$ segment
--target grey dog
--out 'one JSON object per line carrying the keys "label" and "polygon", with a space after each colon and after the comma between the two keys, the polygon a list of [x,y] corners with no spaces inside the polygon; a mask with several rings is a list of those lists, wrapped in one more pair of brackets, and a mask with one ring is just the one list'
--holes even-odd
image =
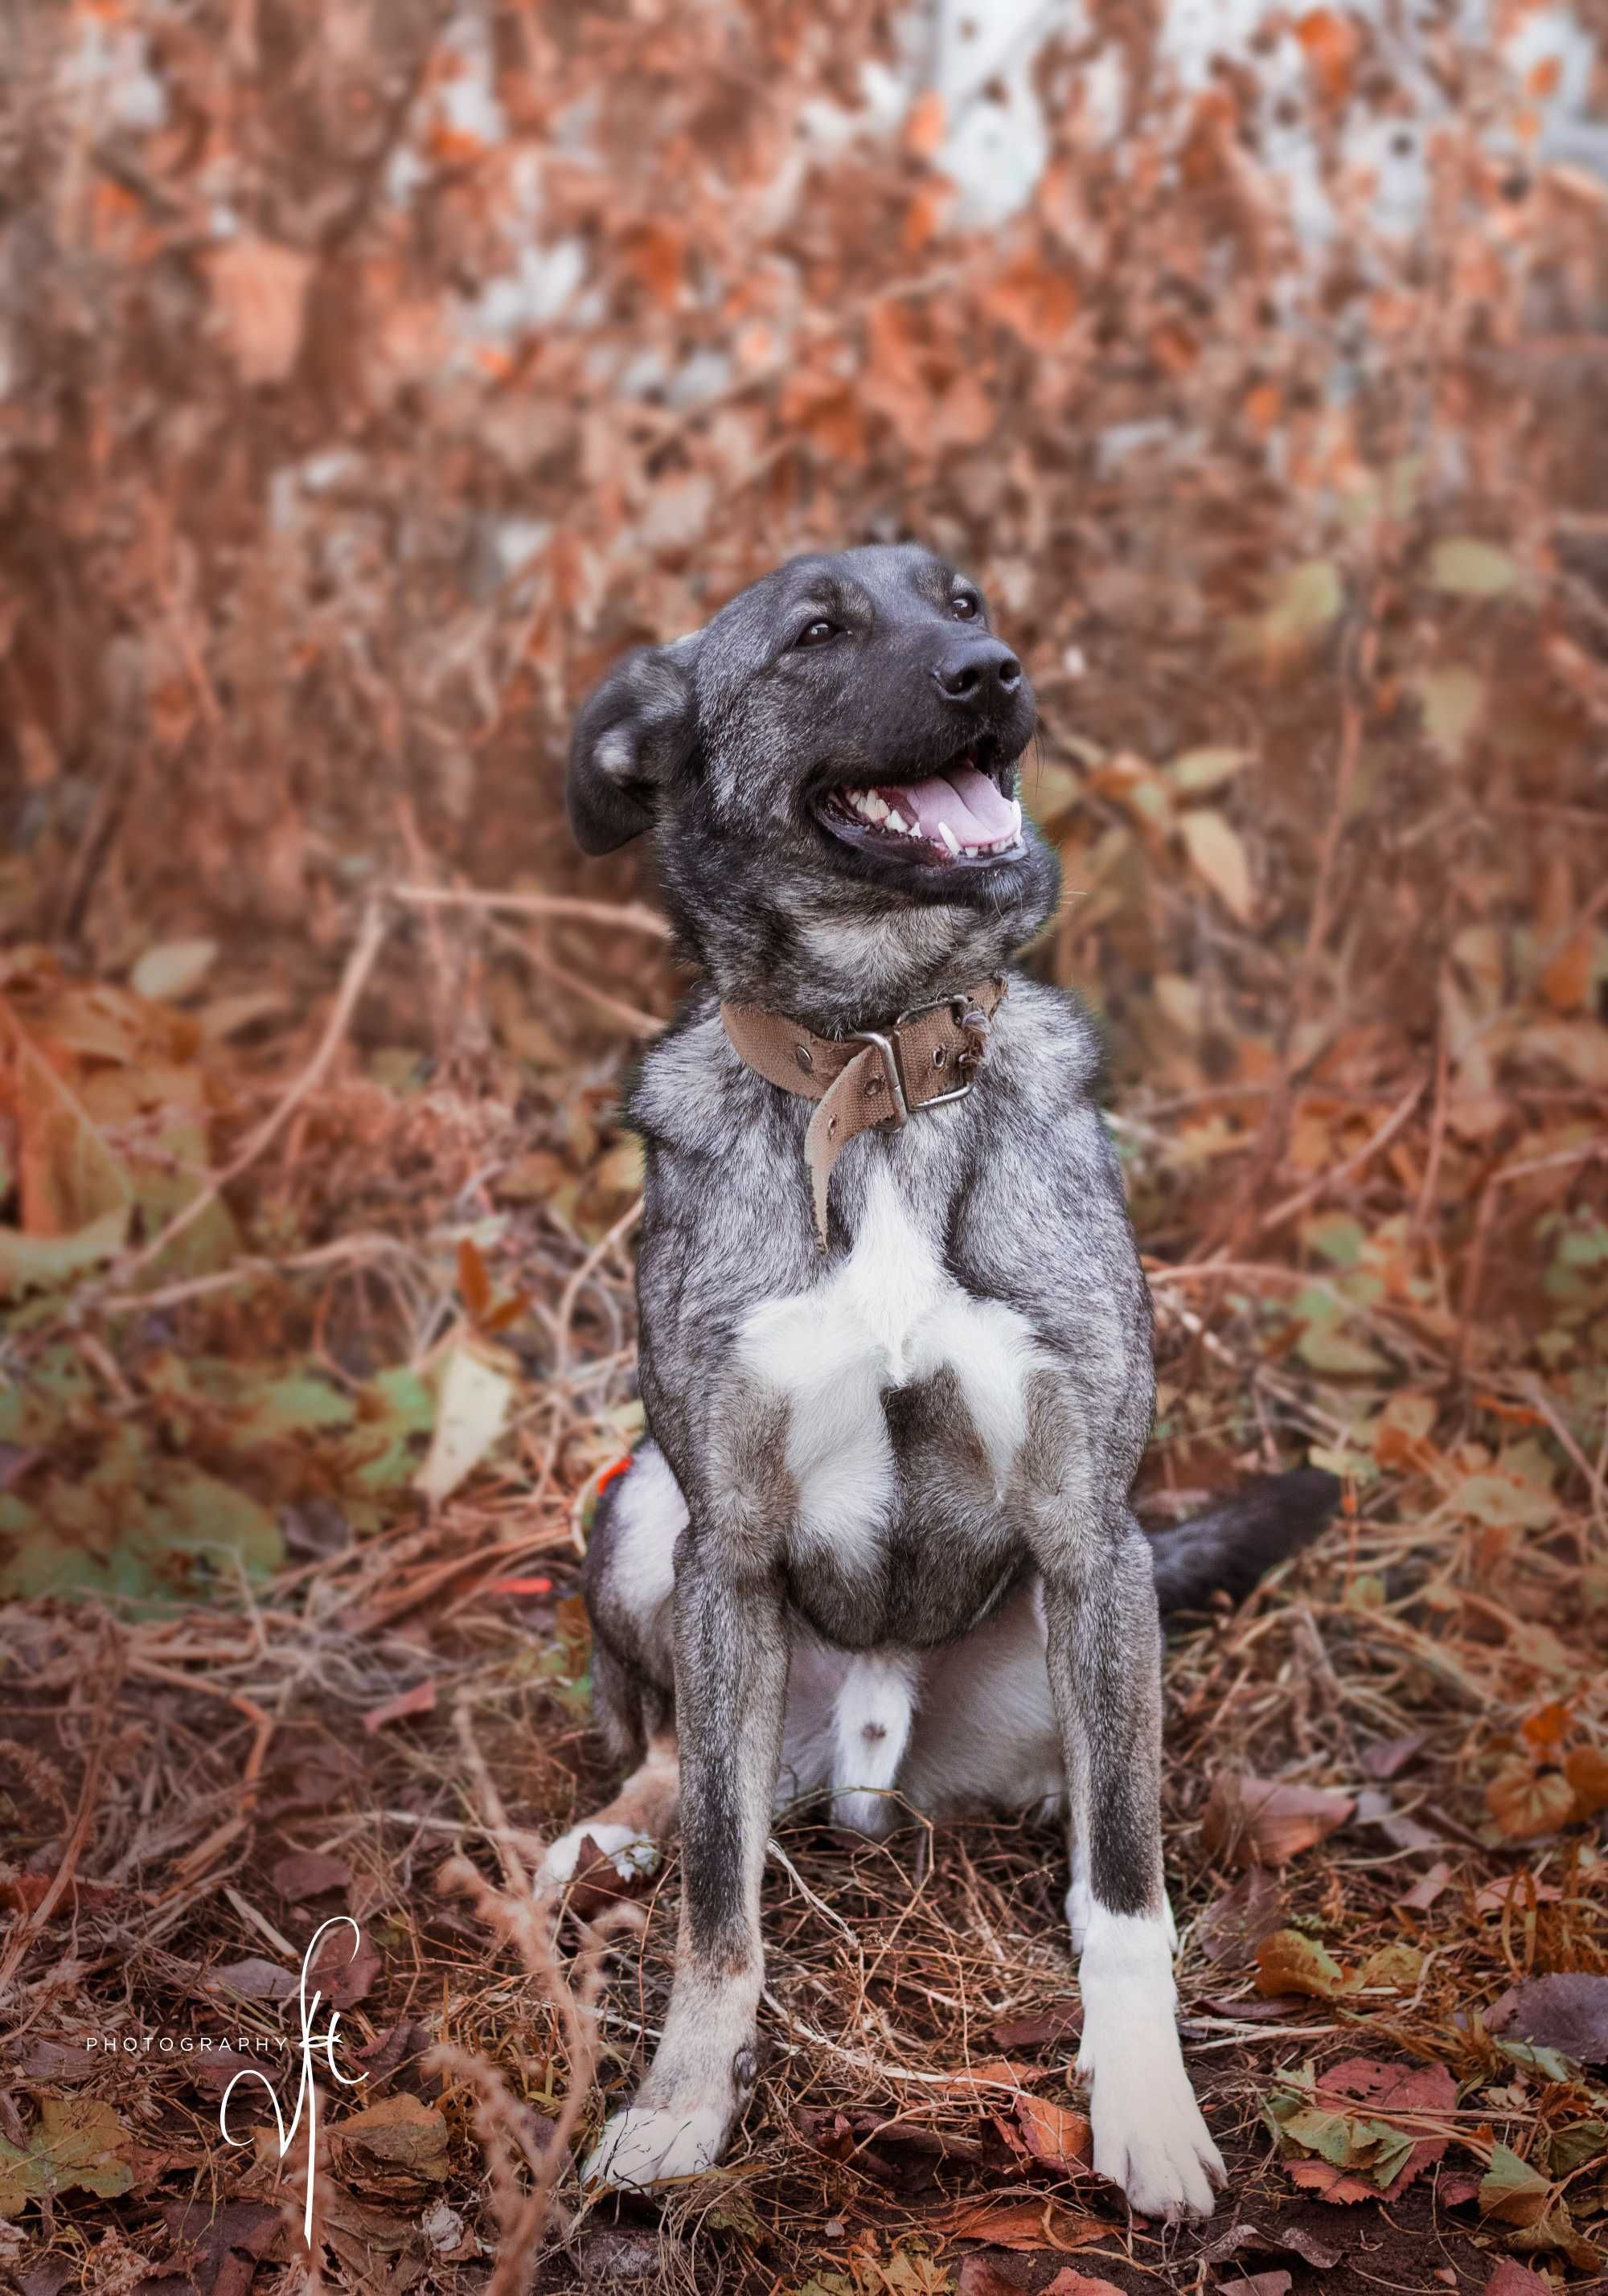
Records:
{"label": "grey dog", "polygon": [[705,980],[641,1063],[628,1111],[647,1149],[640,1258],[641,1388],[650,1434],[599,1508],[586,1568],[598,1718],[613,1755],[636,1766],[617,1800],[553,1846],[543,1884],[562,1887],[587,1834],[625,1871],[680,1824],[684,1888],[673,1991],[660,2046],[636,2101],[610,2120],[586,2170],[594,2182],[645,2186],[715,2161],[755,2079],[761,1879],[774,1808],[823,1795],[839,1823],[877,1833],[899,1811],[1034,1810],[1071,1822],[1069,1916],[1085,2012],[1078,2068],[1091,2079],[1095,2163],[1146,2215],[1206,2214],[1224,2172],[1182,2062],[1160,1834],[1161,1610],[1244,1590],[1322,1522],[1337,1486],[1313,1469],[1264,1480],[1198,1520],[1147,1538],[1128,1506],[1154,1406],[1151,1315],[1116,1157],[1095,1102],[1097,1032],[1075,1000],[1008,967],[1055,907],[1058,865],[1017,801],[1018,767],[1037,725],[1033,691],[972,580],[919,546],[874,546],[793,560],[741,593],[693,636],[628,656],[587,701],[575,729],[567,797],[579,843],[599,854],[651,830],[669,913]]}

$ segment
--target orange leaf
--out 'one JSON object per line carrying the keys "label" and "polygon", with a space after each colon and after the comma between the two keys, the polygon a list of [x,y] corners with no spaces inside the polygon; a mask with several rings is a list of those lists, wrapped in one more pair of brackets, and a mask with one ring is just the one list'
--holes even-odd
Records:
{"label": "orange leaf", "polygon": [[918,159],[930,160],[942,144],[946,125],[946,103],[941,93],[933,87],[924,92],[912,106],[904,121],[903,140],[906,150]]}
{"label": "orange leaf", "polygon": [[1054,267],[1037,255],[1024,254],[996,273],[978,298],[982,308],[990,316],[1006,324],[1030,348],[1046,351],[1058,348],[1077,314],[1081,300],[1077,279],[1068,267]]}
{"label": "orange leaf", "polygon": [[1520,1726],[1522,1737],[1542,1760],[1555,1760],[1559,1748],[1571,1729],[1572,1718],[1571,1710],[1563,1704],[1555,1702],[1545,1705],[1524,1719]]}
{"label": "orange leaf", "polygon": [[1295,31],[1315,84],[1323,99],[1332,103],[1342,102],[1350,94],[1354,66],[1359,45],[1359,36],[1354,25],[1331,10],[1321,9],[1309,12],[1296,21]]}
{"label": "orange leaf", "polygon": [[1521,1841],[1553,1832],[1571,1822],[1575,1811],[1575,1792],[1567,1776],[1556,1770],[1538,1770],[1527,1757],[1520,1756],[1506,1761],[1485,1788],[1486,1806],[1502,1832],[1511,1839]]}
{"label": "orange leaf", "polygon": [[1100,2218],[1065,2209],[1050,2201],[1017,2199],[1003,2195],[961,2200],[941,2214],[925,2218],[923,2228],[944,2234],[954,2239],[972,2239],[1018,2251],[1038,2252],[1047,2247],[1067,2252],[1110,2236],[1112,2226]]}
{"label": "orange leaf", "polygon": [[1588,1745],[1574,1748],[1563,1759],[1563,1774],[1574,1795],[1574,1822],[1586,1822],[1608,1807],[1608,1754],[1599,1748]]}
{"label": "orange leaf", "polygon": [[1202,1820],[1202,1839],[1208,1849],[1237,1865],[1281,1866],[1347,1822],[1356,1806],[1352,1798],[1340,1792],[1260,1778],[1251,1775],[1224,1772],[1215,1779]]}
{"label": "orange leaf", "polygon": [[483,1259],[472,1239],[465,1236],[459,1241],[457,1251],[458,1288],[471,1317],[478,1322],[484,1316],[491,1300],[491,1287]]}
{"label": "orange leaf", "polygon": [[1036,2158],[1063,2175],[1093,2168],[1091,2125],[1084,2114],[1048,2100],[1022,2095],[1015,2099],[1016,2116],[1030,2150]]}
{"label": "orange leaf", "polygon": [[1595,937],[1589,926],[1576,931],[1545,967],[1540,976],[1541,992],[1553,1009],[1563,1014],[1579,1010],[1586,1003],[1591,990],[1595,968]]}

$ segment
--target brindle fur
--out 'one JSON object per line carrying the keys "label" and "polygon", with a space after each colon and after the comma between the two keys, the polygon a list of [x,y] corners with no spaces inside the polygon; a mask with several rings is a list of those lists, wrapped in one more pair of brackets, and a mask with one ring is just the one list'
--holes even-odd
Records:
{"label": "brindle fur", "polygon": [[[1121,1957],[1167,1921],[1161,1877],[1159,1575],[1163,1600],[1198,1602],[1215,1583],[1238,1591],[1317,1525],[1334,1495],[1328,1477],[1288,1476],[1149,1544],[1128,1504],[1154,1406],[1150,1308],[1112,1142],[1095,1103],[1099,1040],[1075,999],[1014,972],[971,1097],[853,1142],[833,1177],[827,1254],[815,1239],[801,1145],[812,1104],[767,1084],[740,1062],[718,1017],[723,996],[845,1034],[1005,968],[1054,911],[1058,870],[1030,822],[1019,857],[986,869],[921,869],[839,844],[811,810],[824,787],[911,779],[951,758],[970,729],[1004,762],[1020,758],[1035,726],[1034,697],[982,618],[955,623],[956,570],[919,548],[874,548],[793,562],[740,594],[694,636],[630,657],[585,705],[571,751],[570,815],[591,851],[651,829],[667,906],[704,980],[640,1066],[628,1110],[647,1148],[640,1259],[641,1386],[650,1431],[685,1505],[658,1560],[640,1525],[623,1541],[616,1494],[598,1515],[586,1574],[601,1726],[622,1760],[653,1747],[652,1806],[667,1826],[666,1745],[678,1740],[684,1890],[677,1978],[662,2043],[632,2112],[611,2123],[595,2165],[628,2181],[699,2165],[719,2149],[750,2079],[761,1971],[759,1890],[777,1780],[817,1786],[821,1713],[795,1710],[853,1672],[852,1652],[895,1652],[898,1680],[945,1679],[943,1727],[915,1694],[907,1768],[938,1808],[964,1719],[968,1650],[1016,1700],[1039,1684],[1049,1770],[1021,1742],[1021,1796],[1065,1807],[1074,1839],[1073,1928],[1146,2005],[1157,1990]],[[827,1302],[833,1275],[877,1243],[877,1223],[919,1250],[958,1328],[997,1333],[1021,1404],[1003,1474],[963,1394],[963,1361],[887,1378],[880,1399],[891,1465],[858,1516],[814,1520],[788,1459],[803,1394],[756,1370],[753,1318],[781,1302]],[[1096,2145],[1137,2204],[1176,2213],[1209,2206],[1212,2152],[1186,2094],[1151,2147],[1107,2052],[1095,2070]],[[984,666],[975,693],[956,701],[934,670],[972,658]],[[801,651],[793,641],[814,615],[842,635]],[[626,2177],[626,2137],[644,2147],[642,2176]]]}

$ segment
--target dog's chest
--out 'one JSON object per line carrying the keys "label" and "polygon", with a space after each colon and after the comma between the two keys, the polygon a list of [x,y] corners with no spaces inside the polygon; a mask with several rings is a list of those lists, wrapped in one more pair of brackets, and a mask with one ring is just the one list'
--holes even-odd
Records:
{"label": "dog's chest", "polygon": [[890,1418],[906,1426],[903,1448],[909,1450],[909,1417],[897,1405],[910,1390],[924,1390],[927,1407],[915,1415],[915,1444],[943,1448],[946,1482],[960,1512],[981,1521],[1005,1495],[1026,1425],[1028,1376],[1049,1362],[1025,1318],[1004,1303],[970,1294],[942,1265],[932,1212],[914,1210],[891,1171],[882,1168],[870,1179],[850,1253],[808,1289],[751,1309],[738,1336],[742,1365],[787,1403],[786,1462],[799,1496],[798,1561],[829,1561],[840,1573],[875,1566],[900,1524],[913,1462],[899,1456]]}

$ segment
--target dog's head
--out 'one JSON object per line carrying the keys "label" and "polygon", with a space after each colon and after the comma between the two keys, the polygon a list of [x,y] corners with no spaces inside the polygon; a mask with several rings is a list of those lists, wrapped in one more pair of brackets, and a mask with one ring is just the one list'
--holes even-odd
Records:
{"label": "dog's head", "polygon": [[996,969],[1050,914],[1058,884],[1055,861],[1020,808],[1016,775],[1037,720],[1033,692],[1018,660],[993,632],[986,603],[974,583],[923,548],[871,546],[792,561],[738,594],[695,634],[627,657],[586,702],[575,728],[567,788],[570,818],[583,849],[603,854],[652,828],[667,902],[687,944],[726,996],[759,1003],[831,1029],[880,1017]]}

